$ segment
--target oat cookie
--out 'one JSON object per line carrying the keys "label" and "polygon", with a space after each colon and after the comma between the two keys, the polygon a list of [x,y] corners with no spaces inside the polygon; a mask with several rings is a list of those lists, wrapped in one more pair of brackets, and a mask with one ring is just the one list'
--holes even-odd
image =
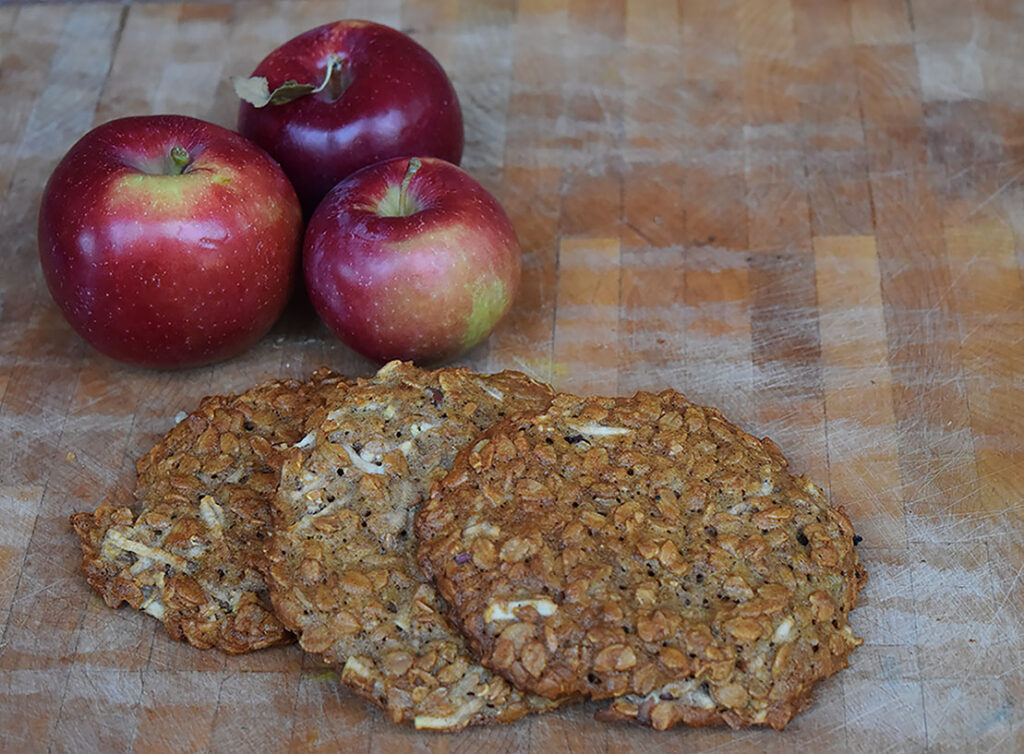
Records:
{"label": "oat cookie", "polygon": [[253,565],[252,555],[262,551],[262,541],[270,516],[270,500],[277,486],[281,449],[304,437],[305,423],[327,399],[346,389],[346,380],[323,368],[307,382],[293,380],[269,382],[239,395],[207,397],[137,463],[139,515],[127,507],[100,506],[95,512],[74,514],[70,520],[83,546],[82,574],[111,608],[124,602],[163,621],[170,636],[203,649],[214,647],[236,654],[290,641],[291,637],[271,611],[263,579]]}
{"label": "oat cookie", "polygon": [[361,381],[331,406],[324,422],[303,439],[284,462],[266,566],[273,605],[286,626],[297,634],[302,648],[339,667],[343,683],[387,711],[393,722],[413,722],[417,728],[452,731],[474,724],[505,722],[555,705],[546,700],[522,694],[475,662],[461,637],[450,627],[434,589],[420,574],[415,563],[412,514],[436,480],[443,475],[460,447],[507,413],[545,408],[553,395],[548,387],[516,372],[480,376],[465,369],[424,370],[393,361],[370,380]]}
{"label": "oat cookie", "polygon": [[861,642],[852,635],[847,617],[866,578],[855,553],[850,519],[806,479],[792,476],[780,451],[769,439],[759,441],[727,422],[718,411],[692,404],[676,392],[616,399],[559,395],[546,412],[504,420],[460,453],[450,471],[418,513],[419,564],[432,577],[481,662],[525,690],[554,699],[575,694],[614,701],[601,717],[633,720],[662,730],[677,723],[784,726],[808,701],[813,683],[845,667],[848,653]]}

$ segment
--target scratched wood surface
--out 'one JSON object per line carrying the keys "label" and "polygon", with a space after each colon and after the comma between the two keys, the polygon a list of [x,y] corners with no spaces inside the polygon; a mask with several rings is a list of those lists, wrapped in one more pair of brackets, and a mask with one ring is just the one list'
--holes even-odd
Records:
{"label": "scratched wood surface", "polygon": [[[679,0],[441,0],[365,0],[352,2],[2,5],[0,12],[0,738],[1,751],[592,751],[1024,751],[1024,43],[1024,5],[1013,0]],[[249,72],[266,52],[301,30],[344,16],[371,18],[407,30],[443,61],[460,94],[468,130],[464,166],[502,199],[526,252],[523,285],[515,310],[488,341],[461,361],[478,369],[519,368],[568,390],[627,394],[639,389],[678,388],[776,442],[852,514],[871,578],[851,622],[865,641],[847,670],[820,687],[815,704],[784,732],[679,729],[663,734],[593,722],[591,705],[507,726],[440,737],[398,728],[339,687],[336,676],[291,647],[234,658],[177,644],[148,616],[105,608],[77,574],[79,555],[66,516],[105,501],[130,502],[134,459],[204,394],[239,390],[271,376],[303,375],[322,363],[358,376],[372,371],[297,306],[256,348],[231,362],[188,372],[158,373],[128,368],[97,355],[67,327],[46,292],[36,258],[35,220],[42,186],[59,157],[89,127],[117,116],[174,111],[233,126],[235,105],[226,77]]]}

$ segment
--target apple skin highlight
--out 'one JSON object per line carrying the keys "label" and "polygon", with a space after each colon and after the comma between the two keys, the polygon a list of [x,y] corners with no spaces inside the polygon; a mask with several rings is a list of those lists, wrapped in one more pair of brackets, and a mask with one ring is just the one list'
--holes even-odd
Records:
{"label": "apple skin highlight", "polygon": [[[251,346],[268,331],[288,301],[296,277],[302,230],[301,210],[295,192],[280,168],[263,151],[243,137],[214,124],[183,116],[161,115],[118,119],[95,128],[75,144],[55,169],[44,191],[39,218],[39,257],[49,290],[70,325],[95,348],[120,361],[153,368],[196,366],[231,357]],[[170,154],[178,147],[187,159],[177,167]]]}
{"label": "apple skin highlight", "polygon": [[455,358],[484,339],[510,307],[518,288],[521,270],[521,253],[515,231],[498,202],[467,173],[445,161],[428,158],[398,159],[365,168],[336,186],[323,201],[307,227],[302,264],[309,296],[321,319],[349,346],[377,363],[399,358],[431,365]]}

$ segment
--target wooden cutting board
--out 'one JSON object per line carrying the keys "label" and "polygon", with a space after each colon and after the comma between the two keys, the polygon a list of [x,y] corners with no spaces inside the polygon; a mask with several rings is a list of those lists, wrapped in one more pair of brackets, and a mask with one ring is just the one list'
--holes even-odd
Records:
{"label": "wooden cutting board", "polygon": [[[1024,6],[1013,0],[723,0],[442,0],[355,0],[351,2],[2,5],[0,14],[0,750],[5,751],[600,751],[1024,751],[1024,76]],[[107,609],[83,582],[68,513],[131,500],[134,460],[204,394],[242,389],[268,377],[303,375],[322,363],[357,376],[373,368],[340,344],[298,306],[258,346],[234,361],[199,370],[159,373],[128,368],[99,356],[69,330],[47,294],[36,259],[35,220],[43,182],[66,149],[92,125],[123,115],[176,111],[232,126],[236,104],[227,82],[298,31],[344,16],[371,18],[404,29],[434,52],[451,74],[465,110],[466,167],[503,201],[520,234],[526,256],[522,292],[512,316],[463,362],[482,371],[516,367],[568,390],[619,393],[673,387],[720,409],[752,432],[769,435],[852,516],[870,579],[851,621],[865,643],[785,732],[678,729],[665,733],[595,723],[592,705],[496,728],[440,737],[397,728],[339,686],[336,676],[292,647],[232,658],[176,644],[147,615]]]}

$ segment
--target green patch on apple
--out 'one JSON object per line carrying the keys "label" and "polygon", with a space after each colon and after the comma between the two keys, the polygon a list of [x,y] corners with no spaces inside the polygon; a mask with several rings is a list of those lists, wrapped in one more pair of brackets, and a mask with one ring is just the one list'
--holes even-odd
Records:
{"label": "green patch on apple", "polygon": [[467,320],[467,329],[462,341],[462,349],[467,350],[474,346],[489,334],[510,303],[508,299],[506,286],[502,280],[498,279],[487,280],[483,276],[467,287],[472,291],[472,308]]}
{"label": "green patch on apple", "polygon": [[164,203],[178,205],[194,203],[210,186],[230,186],[238,183],[237,175],[229,169],[219,165],[215,171],[208,168],[196,168],[186,169],[175,172],[172,167],[167,170],[134,172],[123,175],[111,186],[111,198],[120,201],[131,201],[135,199],[144,199],[153,203]]}

